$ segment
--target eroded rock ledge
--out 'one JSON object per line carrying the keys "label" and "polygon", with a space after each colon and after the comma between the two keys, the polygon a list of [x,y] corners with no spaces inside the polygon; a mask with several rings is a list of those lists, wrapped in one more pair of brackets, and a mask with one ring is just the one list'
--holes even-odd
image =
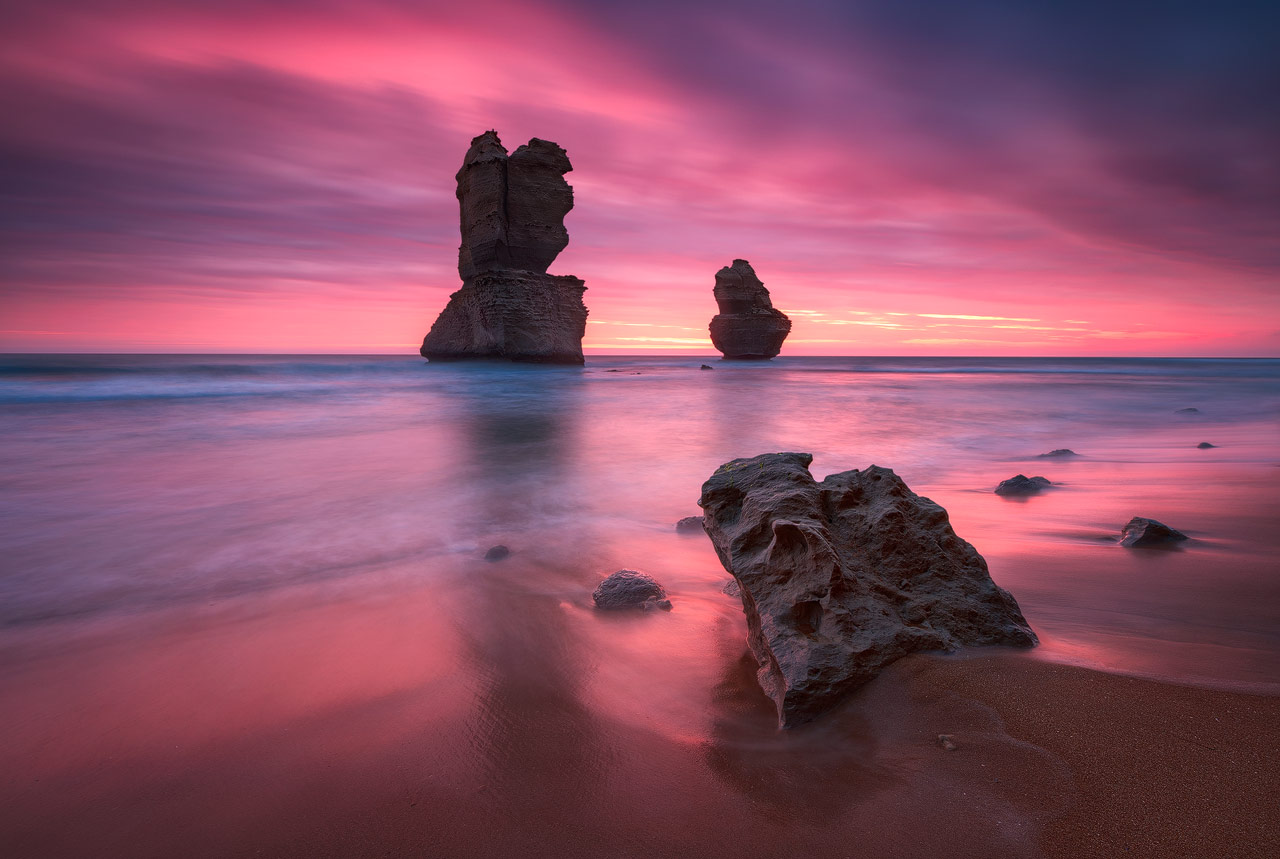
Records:
{"label": "eroded rock ledge", "polygon": [[748,623],[748,642],[759,664],[759,683],[776,704],[780,727],[790,727],[808,721],[831,707],[894,660],[913,652],[983,645],[1032,646],[1038,642],[1013,597],[992,582],[985,561],[971,545],[954,534],[944,508],[913,493],[893,471],[877,466],[830,475],[819,484],[807,470],[813,456],[806,453],[774,453],[725,463],[703,484],[701,500],[707,532],[722,563],[738,582]]}

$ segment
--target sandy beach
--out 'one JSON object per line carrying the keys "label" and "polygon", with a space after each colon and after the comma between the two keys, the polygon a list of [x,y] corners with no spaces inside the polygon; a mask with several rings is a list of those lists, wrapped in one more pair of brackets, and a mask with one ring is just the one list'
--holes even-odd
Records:
{"label": "sandy beach", "polygon": [[[557,605],[531,606],[530,624],[452,652],[438,632],[441,611],[421,592],[396,598],[293,609],[277,604],[246,620],[211,616],[194,625],[157,626],[144,642],[104,634],[22,659],[26,670],[3,675],[10,725],[0,827],[12,856],[752,856],[1181,856],[1272,856],[1280,846],[1279,771],[1273,751],[1280,700],[1148,681],[1052,663],[1014,651],[972,651],[955,658],[926,655],[905,658],[826,718],[792,731],[778,732],[770,703],[755,684],[754,662],[729,629],[719,675],[706,692],[706,726],[667,722],[652,697],[606,706],[565,672],[556,649],[521,647],[524,630],[556,628]],[[647,616],[623,619],[615,635],[645,635]],[[656,671],[662,654],[633,668]],[[941,748],[939,734],[954,736],[955,750]]]}

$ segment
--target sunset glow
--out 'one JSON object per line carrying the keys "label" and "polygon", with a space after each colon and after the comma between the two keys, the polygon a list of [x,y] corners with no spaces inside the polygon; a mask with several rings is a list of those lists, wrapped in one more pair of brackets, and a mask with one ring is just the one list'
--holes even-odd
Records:
{"label": "sunset glow", "polygon": [[1120,14],[1103,29],[1088,10],[1038,13],[997,1],[949,10],[924,3],[698,5],[512,1],[485,5],[385,2],[176,4],[136,1],[6,6],[6,33],[0,46],[4,208],[0,348],[9,351],[412,352],[458,283],[455,175],[471,137],[493,127],[511,149],[537,135],[568,150],[577,205],[566,220],[571,242],[551,268],[587,281],[587,353],[714,353],[707,334],[715,270],[746,257],[794,324],[784,355],[1275,355],[1280,353],[1280,139],[1265,82],[1275,78],[1267,28],[1171,5],[1156,19]]}

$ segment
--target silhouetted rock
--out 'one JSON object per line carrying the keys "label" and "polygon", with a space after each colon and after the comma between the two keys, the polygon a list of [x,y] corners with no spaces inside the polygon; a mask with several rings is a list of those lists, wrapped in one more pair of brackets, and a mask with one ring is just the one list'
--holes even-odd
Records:
{"label": "silhouetted rock", "polygon": [[691,516],[680,519],[676,524],[676,531],[683,533],[701,533],[703,530],[703,516]]}
{"label": "silhouetted rock", "polygon": [[1217,447],[1217,446],[1208,442],[1202,442],[1197,445],[1197,449],[1211,449]]}
{"label": "silhouetted rock", "polygon": [[1199,414],[1198,408],[1192,407],[1177,409],[1174,413],[1181,414]]}
{"label": "silhouetted rock", "polygon": [[501,560],[509,556],[510,552],[509,548],[504,545],[495,545],[486,551],[484,556],[486,560],[494,561]]}
{"label": "silhouetted rock", "polygon": [[615,609],[644,608],[646,601],[653,600],[657,602],[665,599],[666,593],[662,586],[648,575],[633,570],[619,570],[603,580],[593,593],[593,600],[599,609]]}
{"label": "silhouetted rock", "polygon": [[1124,526],[1120,545],[1127,547],[1167,547],[1188,539],[1188,536],[1156,520],[1140,517],[1134,517]]}
{"label": "silhouetted rock", "polygon": [[748,626],[748,640],[759,664],[759,683],[775,703],[783,728],[809,720],[876,675],[885,666],[910,652],[953,649],[963,645],[1034,645],[1037,641],[1012,596],[992,583],[984,559],[951,529],[945,509],[915,494],[890,470],[874,466],[831,475],[818,484],[807,469],[813,457],[804,453],[773,453],[726,463],[703,485],[701,500],[707,529],[720,560],[740,585]]}
{"label": "silhouetted rock", "polygon": [[419,353],[431,360],[494,358],[533,362],[583,364],[581,344],[588,312],[581,298],[586,289],[580,278],[546,274],[548,267],[569,240],[562,220],[573,205],[572,189],[562,177],[572,169],[564,150],[555,144],[535,138],[508,157],[496,133],[491,131],[474,138],[457,175],[461,236],[458,267],[464,286],[453,294],[425,338]]}
{"label": "silhouetted rock", "polygon": [[785,314],[773,308],[768,291],[746,260],[737,259],[716,274],[714,293],[720,312],[710,322],[710,335],[714,346],[728,359],[771,359],[779,353],[783,342],[791,329],[791,322]]}
{"label": "silhouetted rock", "polygon": [[1046,478],[1039,476],[1029,478],[1019,473],[1014,477],[1001,481],[995,490],[995,494],[1009,496],[1036,494],[1043,489],[1052,485],[1050,481]]}
{"label": "silhouetted rock", "polygon": [[1041,458],[1062,458],[1078,456],[1075,452],[1069,449],[1056,449],[1052,451],[1038,455]]}
{"label": "silhouetted rock", "polygon": [[712,366],[705,364],[700,365],[700,370],[713,370],[714,368]]}

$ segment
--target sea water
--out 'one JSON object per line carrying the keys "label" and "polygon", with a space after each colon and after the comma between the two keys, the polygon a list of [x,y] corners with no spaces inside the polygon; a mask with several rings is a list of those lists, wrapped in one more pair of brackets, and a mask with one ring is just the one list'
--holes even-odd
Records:
{"label": "sea water", "polygon": [[[1013,594],[1043,643],[1034,657],[1184,683],[1277,694],[1280,675],[1280,361],[1184,359],[785,358],[740,364],[699,358],[591,357],[585,367],[430,363],[402,356],[62,356],[0,358],[0,720],[13,808],[78,815],[101,794],[121,789],[104,761],[158,769],[130,782],[137,791],[201,766],[200,751],[271,738],[274,766],[306,770],[332,755],[370,758],[429,729],[437,776],[455,796],[525,784],[543,770],[578,773],[561,805],[586,808],[611,780],[645,773],[603,738],[624,730],[712,751],[705,766],[742,787],[757,777],[738,752],[772,742],[768,702],[732,703],[752,691],[741,604],[720,591],[728,577],[704,534],[677,534],[675,520],[696,514],[701,483],[724,461],[774,451],[810,451],[814,476],[880,464],[947,509],[955,530],[987,559],[994,580]],[[673,612],[611,618],[591,610],[591,591],[605,574],[624,568],[647,571],[667,587]],[[1129,550],[1116,543],[1131,516],[1155,517],[1192,538],[1173,551]],[[321,720],[413,700],[413,711],[373,717],[377,732],[344,730],[313,747],[300,739]],[[995,496],[994,486],[1017,473],[1046,476],[1055,486],[1030,499]],[[485,550],[500,543],[512,551],[504,561],[484,561]],[[1078,456],[1040,457],[1062,447]]]}

